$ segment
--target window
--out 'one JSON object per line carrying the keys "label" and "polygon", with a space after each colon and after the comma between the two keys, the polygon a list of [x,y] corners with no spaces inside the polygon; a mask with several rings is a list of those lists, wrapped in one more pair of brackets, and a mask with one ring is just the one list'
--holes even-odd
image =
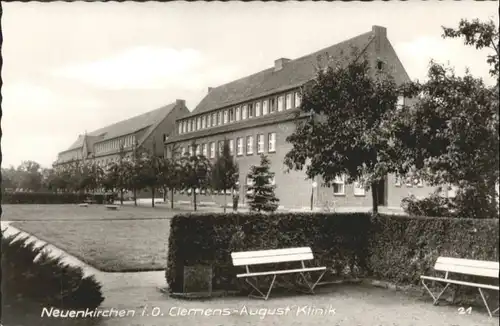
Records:
{"label": "window", "polygon": [[397,100],[396,108],[398,109],[402,109],[404,107],[405,103],[405,98],[403,96],[399,96]]}
{"label": "window", "polygon": [[221,125],[222,123],[222,115],[223,115],[222,111],[219,111],[217,117],[217,125]]}
{"label": "window", "polygon": [[292,108],[292,94],[290,93],[286,95],[286,98],[285,109],[288,110]]}
{"label": "window", "polygon": [[299,92],[295,92],[295,108],[296,108],[300,107],[301,102],[301,98]]}
{"label": "window", "polygon": [[235,115],[236,121],[240,121],[241,113],[241,108],[239,106],[236,108],[236,112]]}
{"label": "window", "polygon": [[269,113],[268,110],[268,100],[264,100],[262,103],[262,115],[267,115]]}
{"label": "window", "polygon": [[206,127],[206,116],[203,116],[202,119],[202,129],[205,129]]}
{"label": "window", "polygon": [[192,145],[188,147],[189,155],[192,156],[194,155],[194,146]]}
{"label": "window", "polygon": [[278,103],[277,108],[279,112],[283,111],[284,107],[284,98],[283,96],[279,96],[278,99]]}
{"label": "window", "polygon": [[190,121],[187,121],[187,131],[188,133],[191,132],[191,125]]}
{"label": "window", "polygon": [[401,176],[398,174],[396,174],[395,177],[395,183],[394,183],[396,187],[401,187]]}
{"label": "window", "polygon": [[196,155],[200,155],[201,153],[201,145],[195,145],[196,151],[195,149]]}
{"label": "window", "polygon": [[246,186],[247,190],[246,193],[248,194],[252,194],[253,192],[253,190],[248,190],[248,186],[249,187],[253,186],[254,182],[253,183],[253,179],[251,179],[251,178],[247,176],[246,179]]}
{"label": "window", "polygon": [[249,104],[248,107],[248,118],[253,118],[254,114],[254,109],[253,104]]}
{"label": "window", "polygon": [[205,143],[203,144],[202,145],[202,155],[206,157],[207,157],[207,144]]}
{"label": "window", "polygon": [[187,132],[187,125],[186,121],[183,121],[182,123],[183,127],[182,129],[183,133]]}
{"label": "window", "polygon": [[224,141],[219,141],[218,144],[218,154],[221,155],[222,155],[224,146]]}
{"label": "window", "polygon": [[238,139],[237,137],[237,155],[243,155],[243,138],[239,137]]}
{"label": "window", "polygon": [[270,107],[270,113],[274,113],[276,110],[276,102],[277,104],[276,98],[271,98],[270,101],[269,105]]}
{"label": "window", "polygon": [[229,122],[233,122],[234,120],[234,108],[230,108],[232,109],[229,109]]}
{"label": "window", "polygon": [[268,152],[275,152],[276,150],[276,133],[269,133],[268,136]]}
{"label": "window", "polygon": [[201,117],[198,117],[197,120],[197,130],[200,130],[201,128]]}
{"label": "window", "polygon": [[210,145],[210,158],[214,158],[215,156],[215,142],[211,142]]}
{"label": "window", "polygon": [[342,177],[336,177],[333,184],[333,191],[334,195],[344,195],[345,193],[345,180],[344,176],[340,176]]}
{"label": "window", "polygon": [[228,123],[229,119],[228,114],[228,110],[224,110],[223,115],[223,123],[226,124]]}
{"label": "window", "polygon": [[359,181],[354,182],[354,187],[353,191],[355,196],[365,196],[365,189],[363,184],[358,180]]}
{"label": "window", "polygon": [[256,102],[255,105],[255,116],[258,117],[261,115],[261,104],[260,102]]}
{"label": "window", "polygon": [[183,157],[186,153],[186,148],[185,147],[181,147],[181,154]]}
{"label": "window", "polygon": [[217,124],[216,120],[217,116],[215,112],[214,114],[213,112],[211,122],[211,126],[216,126]]}
{"label": "window", "polygon": [[242,110],[242,120],[248,119],[247,118],[247,105],[243,105]]}
{"label": "window", "polygon": [[234,140],[232,139],[229,140],[229,145],[230,155],[234,155]]}
{"label": "window", "polygon": [[264,136],[263,134],[259,134],[258,136],[257,134],[257,153],[263,153],[264,151]]}
{"label": "window", "polygon": [[253,154],[253,136],[247,136],[246,148],[246,152],[248,156],[249,155]]}

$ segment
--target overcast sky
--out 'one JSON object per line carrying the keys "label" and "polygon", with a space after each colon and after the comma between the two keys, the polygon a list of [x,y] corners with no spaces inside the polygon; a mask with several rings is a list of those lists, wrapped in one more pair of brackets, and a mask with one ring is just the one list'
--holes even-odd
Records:
{"label": "overcast sky", "polygon": [[189,109],[193,109],[206,93],[209,86],[214,87],[270,67],[280,57],[297,58],[370,30],[373,24],[387,27],[388,37],[412,79],[424,79],[430,58],[453,65],[460,74],[468,66],[474,75],[489,79],[485,53],[466,47],[459,40],[442,40],[441,25],[456,27],[461,18],[497,19],[498,2],[411,2],[343,3],[297,2],[275,3],[83,3],[3,3],[2,27],[4,40],[2,50],[4,63],[3,71],[2,167],[17,166],[23,160],[35,160],[48,168],[56,158],[57,153],[67,148],[78,135],[159,107],[179,99],[185,99]]}

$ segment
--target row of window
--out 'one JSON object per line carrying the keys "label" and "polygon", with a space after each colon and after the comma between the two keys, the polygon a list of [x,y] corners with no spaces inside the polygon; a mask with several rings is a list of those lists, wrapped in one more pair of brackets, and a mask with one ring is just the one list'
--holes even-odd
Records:
{"label": "row of window", "polygon": [[221,110],[197,117],[184,120],[178,122],[178,133],[181,134],[187,133],[236,122],[241,121],[274,113],[299,107],[300,105],[300,94],[297,92],[277,96],[243,105]]}
{"label": "row of window", "polygon": [[109,151],[118,150],[120,149],[120,144],[123,143],[124,148],[132,147],[135,142],[135,137],[134,135],[130,135],[125,137],[115,139],[108,141],[96,144],[95,147],[95,153],[100,153]]}
{"label": "row of window", "polygon": [[[340,176],[342,177],[336,177],[333,183],[333,191],[334,195],[344,195],[346,194],[345,189],[345,176]],[[359,182],[354,182],[353,185],[353,194],[356,196],[365,196],[365,190],[364,185]]]}
{"label": "row of window", "polygon": [[[246,136],[246,138],[242,137],[236,138],[236,149],[235,147],[235,139],[229,139],[228,142],[230,153],[231,155],[235,155],[235,148],[237,157],[238,156],[254,154],[254,148],[257,154],[265,153],[266,149],[266,142],[267,144],[267,152],[272,153],[276,151],[276,132],[266,134],[257,134],[256,138],[252,135]],[[196,145],[192,145],[181,148],[181,153],[184,157],[188,152],[190,156],[195,155],[202,155],[209,158],[215,158],[216,154],[216,141]],[[217,141],[217,148],[219,155],[223,154],[224,140]]]}
{"label": "row of window", "polygon": [[81,153],[80,149],[76,150],[60,154],[59,157],[60,161],[66,161],[74,159],[79,159],[81,155],[78,155]]}

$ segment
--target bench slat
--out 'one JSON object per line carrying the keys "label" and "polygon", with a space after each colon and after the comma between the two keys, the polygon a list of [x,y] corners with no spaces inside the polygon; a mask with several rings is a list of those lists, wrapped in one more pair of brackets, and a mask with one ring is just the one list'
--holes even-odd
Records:
{"label": "bench slat", "polygon": [[495,290],[499,291],[499,286],[491,285],[487,284],[483,284],[467,282],[457,280],[447,279],[436,277],[425,276],[421,276],[421,279],[431,280],[436,281],[440,281],[455,284],[463,285],[468,286],[477,287]]}
{"label": "bench slat", "polygon": [[498,262],[479,260],[463,259],[459,258],[445,257],[438,257],[436,264],[447,264],[474,267],[489,269],[494,269],[498,271],[500,267],[500,263]]}
{"label": "bench slat", "polygon": [[299,254],[312,253],[311,248],[307,247],[300,247],[296,248],[288,248],[282,249],[264,250],[254,251],[238,252],[234,252],[230,254],[233,259],[259,257],[274,256],[286,254]]}
{"label": "bench slat", "polygon": [[480,267],[469,266],[463,265],[450,264],[436,263],[434,269],[439,271],[443,271],[447,272],[464,274],[476,276],[482,276],[487,277],[498,278],[499,269],[491,269]]}
{"label": "bench slat", "polygon": [[312,268],[298,269],[282,270],[278,271],[258,272],[253,273],[237,274],[237,278],[244,277],[262,276],[269,275],[275,275],[293,273],[305,272],[316,271],[324,270],[327,268],[325,267],[310,267]]}
{"label": "bench slat", "polygon": [[281,255],[269,256],[259,257],[243,258],[233,259],[233,265],[236,266],[249,265],[253,265],[273,263],[287,262],[307,260],[311,260],[314,258],[312,253],[307,253],[305,254],[291,254]]}

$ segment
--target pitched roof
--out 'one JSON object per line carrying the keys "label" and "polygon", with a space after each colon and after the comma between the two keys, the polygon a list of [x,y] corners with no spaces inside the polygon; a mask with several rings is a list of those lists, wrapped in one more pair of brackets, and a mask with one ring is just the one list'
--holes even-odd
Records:
{"label": "pitched roof", "polygon": [[338,59],[348,56],[353,48],[357,49],[362,53],[373,39],[373,32],[368,32],[305,56],[289,61],[283,65],[283,68],[277,71],[273,67],[254,74],[211,89],[193,111],[191,116],[211,111],[223,107],[232,105],[281,91],[283,91],[300,86],[314,78],[318,65],[323,66],[325,63],[332,64],[331,58]]}
{"label": "pitched roof", "polygon": [[[140,115],[135,116],[126,120],[123,120],[108,126],[98,129],[87,134],[88,138],[94,143],[100,142],[133,133],[146,128],[154,129],[171,111],[175,107],[177,103],[173,103],[157,109],[150,111]],[[82,147],[85,139],[85,135],[79,135],[78,138],[65,152]],[[146,131],[145,136],[149,134]],[[138,140],[140,144],[142,140]]]}

